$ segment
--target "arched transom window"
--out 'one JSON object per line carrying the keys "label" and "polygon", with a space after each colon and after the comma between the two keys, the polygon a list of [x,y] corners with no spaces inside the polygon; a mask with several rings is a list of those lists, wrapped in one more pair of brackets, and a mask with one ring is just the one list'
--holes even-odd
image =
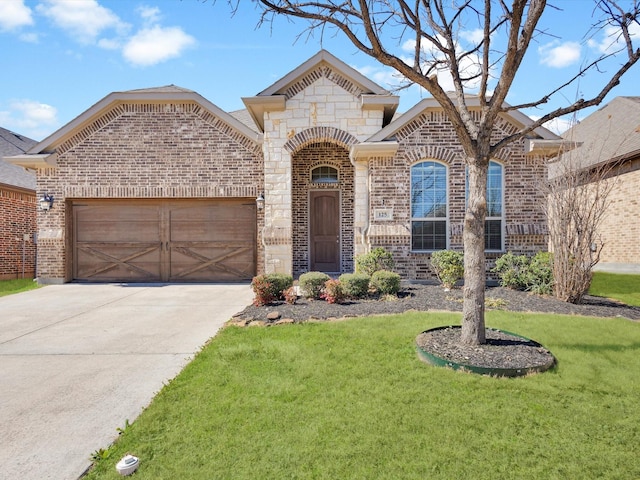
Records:
{"label": "arched transom window", "polygon": [[338,183],[339,179],[338,174],[338,170],[335,168],[327,165],[323,165],[314,168],[311,172],[311,182],[317,184],[333,184]]}
{"label": "arched transom window", "polygon": [[446,165],[433,161],[424,161],[411,166],[411,216],[412,250],[417,251],[430,251],[446,249],[448,242],[448,174]]}

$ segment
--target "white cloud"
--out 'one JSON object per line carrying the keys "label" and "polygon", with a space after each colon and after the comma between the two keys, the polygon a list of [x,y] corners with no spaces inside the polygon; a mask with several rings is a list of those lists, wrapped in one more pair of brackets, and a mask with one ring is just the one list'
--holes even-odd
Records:
{"label": "white cloud", "polygon": [[569,42],[559,43],[555,41],[538,47],[538,52],[541,57],[539,62],[542,64],[554,68],[562,68],[573,64],[579,61],[581,54],[581,45],[576,42]]}
{"label": "white cloud", "polygon": [[162,27],[157,25],[152,27],[143,29],[130,38],[123,49],[123,55],[126,60],[135,65],[140,66],[150,66],[177,57],[187,48],[195,44],[195,39],[178,27]]}
{"label": "white cloud", "polygon": [[41,140],[50,134],[59,123],[56,108],[33,100],[24,99],[22,100],[14,100],[10,102],[6,110],[0,110],[0,122],[4,127],[36,140]]}
{"label": "white cloud", "polygon": [[[459,64],[461,77],[471,79],[464,82],[464,88],[471,90],[475,90],[479,88],[480,84],[481,62],[479,57],[475,54],[463,56]],[[427,65],[440,61],[445,61],[445,56],[431,42],[425,42],[422,46],[425,69]],[[443,64],[436,68],[438,82],[444,91],[454,91],[455,89],[453,78],[448,68]],[[411,40],[404,43],[401,48],[405,51],[413,53],[415,49],[415,41]],[[413,64],[413,58],[404,60],[407,64]]]}
{"label": "white cloud", "polygon": [[137,9],[138,12],[145,22],[152,25],[157,23],[161,20],[160,10],[158,7],[142,6]]}
{"label": "white cloud", "polygon": [[467,41],[475,46],[480,44],[484,38],[484,33],[482,29],[477,29],[473,30],[466,30],[460,32],[460,37]]}
{"label": "white cloud", "polygon": [[[557,135],[561,135],[581,120],[576,119],[574,115],[568,115],[570,116],[560,117],[546,122],[543,126]],[[542,117],[535,115],[531,115],[530,118],[535,121]]]}
{"label": "white cloud", "polygon": [[47,0],[37,6],[37,11],[52,20],[55,25],[64,30],[71,36],[81,43],[93,43],[105,30],[114,29],[122,33],[129,27],[126,23],[122,22],[118,16],[110,10],[98,4],[96,0]]}
{"label": "white cloud", "polygon": [[0,0],[0,30],[5,31],[9,31],[18,29],[22,27],[32,25],[33,23],[32,13],[31,9],[24,4],[24,0]]}
{"label": "white cloud", "polygon": [[[621,35],[621,31],[618,27],[608,26],[601,31],[602,36],[599,40],[591,39],[589,40],[588,45],[592,48],[596,49],[599,53],[606,54],[610,54],[625,48],[624,38]],[[636,41],[640,40],[640,25],[634,23],[629,26],[629,33],[632,39]]]}

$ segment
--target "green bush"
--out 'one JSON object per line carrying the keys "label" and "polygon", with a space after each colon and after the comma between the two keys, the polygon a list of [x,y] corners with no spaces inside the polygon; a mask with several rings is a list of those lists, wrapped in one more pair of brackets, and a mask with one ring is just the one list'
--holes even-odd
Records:
{"label": "green bush", "polygon": [[464,258],[462,253],[449,250],[442,250],[431,253],[431,267],[437,277],[444,287],[449,289],[453,288],[456,282],[464,277]]}
{"label": "green bush", "polygon": [[371,277],[370,285],[381,295],[395,295],[399,292],[401,279],[399,274],[385,270],[377,270]]}
{"label": "green bush", "polygon": [[554,282],[553,277],[553,255],[549,252],[544,252],[540,251],[530,260],[527,278],[528,289],[534,293],[543,295],[548,295],[553,293],[553,286]]}
{"label": "green bush", "polygon": [[266,275],[265,274],[266,279],[272,286],[272,293],[275,299],[282,300],[284,299],[284,292],[293,286],[293,278],[291,275],[280,273],[271,273]]}
{"label": "green bush", "polygon": [[303,274],[299,278],[299,285],[301,289],[301,293],[307,298],[320,299],[326,281],[330,279],[329,275],[321,272],[308,272]]}
{"label": "green bush", "polygon": [[356,273],[360,273],[372,276],[376,271],[383,270],[392,271],[395,265],[392,254],[381,247],[377,247],[370,252],[356,257]]}
{"label": "green bush", "polygon": [[344,293],[347,297],[354,298],[365,298],[368,294],[370,280],[370,276],[362,273],[348,273],[346,274],[342,274],[339,278]]}
{"label": "green bush", "polygon": [[490,271],[497,274],[500,280],[500,285],[508,288],[520,290],[526,290],[528,283],[529,258],[524,255],[518,255],[508,252],[497,259],[495,267]]}
{"label": "green bush", "polygon": [[538,252],[534,257],[530,258],[525,255],[518,255],[508,252],[496,260],[496,265],[491,271],[497,274],[500,280],[500,285],[504,287],[520,290],[526,290],[531,291],[537,294],[551,294],[553,287],[553,257],[551,253],[547,252]]}

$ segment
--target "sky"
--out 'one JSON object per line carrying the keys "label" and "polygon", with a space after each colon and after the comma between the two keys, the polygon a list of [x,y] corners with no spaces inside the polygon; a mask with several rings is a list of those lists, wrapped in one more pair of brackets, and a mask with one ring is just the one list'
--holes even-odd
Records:
{"label": "sky", "polygon": [[[329,31],[322,37],[304,35],[306,22],[277,18],[273,24],[257,27],[261,15],[253,2],[243,1],[234,15],[226,0],[4,0],[0,2],[0,126],[38,141],[42,140],[71,121],[111,92],[163,86],[172,84],[195,91],[227,112],[245,108],[241,98],[255,96],[324,48],[384,88],[391,90],[400,84],[394,72],[358,50],[341,34]],[[512,105],[522,104],[541,97],[576,74],[580,67],[612,47],[614,37],[610,30],[593,31],[593,0],[552,0],[539,25],[540,33],[533,41],[507,100]],[[614,59],[612,64],[602,66],[603,74],[586,75],[541,108],[522,110],[534,119],[580,96],[587,97],[600,89],[618,60]],[[640,65],[635,65],[604,103],[619,95],[640,95]],[[415,86],[400,91],[400,111],[405,111],[429,95]],[[413,45],[411,41],[393,39],[389,48],[408,58]],[[470,46],[479,33],[470,26],[460,32],[460,48]],[[566,118],[549,127],[558,133],[565,130],[570,119]],[[446,74],[437,77],[444,86],[448,84]],[[640,27],[633,31],[640,46]],[[591,109],[578,113],[578,119],[585,117]]]}

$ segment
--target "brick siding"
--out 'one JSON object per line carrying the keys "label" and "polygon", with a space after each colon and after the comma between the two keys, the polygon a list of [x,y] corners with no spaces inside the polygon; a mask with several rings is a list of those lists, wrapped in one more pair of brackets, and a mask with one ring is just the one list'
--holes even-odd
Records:
{"label": "brick siding", "polygon": [[0,280],[22,278],[34,278],[35,267],[36,247],[34,240],[34,234],[36,230],[36,210],[37,206],[35,193],[0,185]]}
{"label": "brick siding", "polygon": [[[48,212],[40,212],[39,223],[40,240],[39,257],[39,276],[58,282],[71,280],[71,200],[85,198],[225,198],[232,197],[253,199],[264,190],[262,178],[263,163],[260,145],[251,142],[195,103],[132,104],[118,104],[58,147],[57,168],[41,170],[38,175],[38,190],[52,194],[55,198],[54,207]],[[263,253],[258,242],[258,269],[262,265]],[[258,211],[258,230],[263,224],[263,213]]]}
{"label": "brick siding", "polygon": [[[371,248],[384,247],[393,253],[397,271],[405,278],[430,280],[435,278],[429,266],[430,253],[411,252],[410,181],[410,170],[412,165],[422,160],[435,160],[447,165],[449,178],[449,249],[462,251],[462,229],[464,221],[466,168],[464,160],[465,156],[452,127],[444,114],[438,111],[425,113],[399,131],[397,137],[400,147],[393,158],[373,158],[368,161],[371,174],[370,216],[369,239]],[[545,216],[541,206],[544,199],[539,183],[546,178],[545,159],[525,156],[523,142],[517,142],[502,149],[494,159],[504,166],[505,250],[518,254],[533,254],[538,251],[547,249],[548,241]],[[513,132],[513,127],[505,121],[500,121],[494,133],[494,139]],[[377,209],[386,209],[393,212],[393,220],[376,220],[372,214]],[[487,271],[492,267],[496,259],[503,253],[487,252]]]}
{"label": "brick siding", "polygon": [[[350,161],[348,151],[343,147],[330,143],[323,142],[309,145],[292,156],[293,219],[293,273],[295,277],[309,270],[309,190],[320,190],[324,189],[340,191],[341,253],[341,272],[353,272],[354,232],[353,224],[354,212],[354,197],[353,166]],[[321,165],[328,165],[338,169],[339,184],[311,184],[311,171],[316,167]]]}
{"label": "brick siding", "polygon": [[628,162],[620,171],[620,174],[615,181],[615,185],[608,198],[609,204],[603,221],[599,229],[604,245],[601,255],[601,263],[613,263],[640,264],[640,224],[638,220],[640,213],[640,200],[637,195],[640,190],[640,159],[636,159],[632,162]]}

